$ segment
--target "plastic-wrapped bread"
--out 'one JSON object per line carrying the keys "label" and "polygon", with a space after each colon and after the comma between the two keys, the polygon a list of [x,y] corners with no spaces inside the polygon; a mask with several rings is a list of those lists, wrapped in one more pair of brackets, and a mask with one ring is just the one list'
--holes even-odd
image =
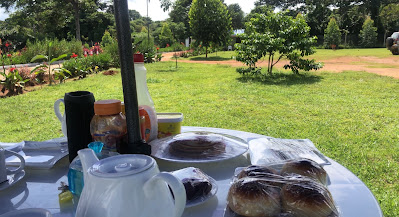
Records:
{"label": "plastic-wrapped bread", "polygon": [[229,190],[227,201],[230,208],[232,210],[236,213],[243,216],[252,217],[260,216],[265,217],[273,217],[281,212],[280,197],[280,187],[275,183],[271,181],[256,178],[246,177],[241,179],[236,180],[232,185]]}
{"label": "plastic-wrapped bread", "polygon": [[327,217],[338,216],[338,212],[336,208],[332,197],[330,193],[327,188],[323,185],[313,180],[302,177],[297,177],[297,179],[288,181],[281,189],[281,197],[282,207],[284,212],[290,213],[297,217]]}
{"label": "plastic-wrapped bread", "polygon": [[252,165],[243,169],[237,176],[239,179],[244,177],[261,178],[273,178],[278,176],[278,171],[272,168],[266,166]]}
{"label": "plastic-wrapped bread", "polygon": [[286,162],[283,166],[281,170],[281,174],[284,175],[297,174],[301,175],[317,180],[324,185],[327,185],[327,174],[326,172],[320,165],[313,161],[309,159],[302,159],[300,160],[293,160]]}

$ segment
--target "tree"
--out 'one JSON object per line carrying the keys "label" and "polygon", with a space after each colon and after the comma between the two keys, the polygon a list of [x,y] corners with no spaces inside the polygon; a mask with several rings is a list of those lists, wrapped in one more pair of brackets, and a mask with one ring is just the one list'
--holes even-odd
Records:
{"label": "tree", "polygon": [[174,42],[174,38],[171,29],[169,27],[168,23],[165,22],[162,27],[162,29],[159,36],[159,39],[162,45],[160,46],[165,47],[166,45],[167,44],[173,44]]}
{"label": "tree", "polygon": [[267,56],[268,60],[268,66],[267,73],[272,76],[273,66],[276,64],[284,57],[289,59],[290,63],[285,65],[284,68],[289,68],[296,74],[298,74],[300,69],[307,71],[313,69],[317,70],[321,67],[321,63],[317,63],[313,60],[303,59],[304,56],[310,55],[315,52],[313,45],[314,45],[317,37],[310,37],[309,34],[310,29],[306,22],[302,16],[297,16],[297,19],[287,15],[286,12],[274,13],[272,12],[267,15],[263,14],[255,14],[255,16],[250,22],[246,23],[246,32],[240,36],[242,40],[240,44],[236,44],[237,56],[237,60],[243,62],[249,67],[251,72],[256,66],[256,62],[260,59]]}
{"label": "tree", "polygon": [[325,31],[324,38],[324,43],[325,47],[331,47],[334,49],[339,46],[339,45],[341,42],[341,35],[340,30],[335,18],[333,17],[332,17],[329,22],[327,27]]}
{"label": "tree", "polygon": [[172,22],[177,23],[183,23],[185,28],[185,34],[182,38],[186,38],[190,37],[190,29],[189,18],[188,13],[189,13],[192,2],[192,0],[176,0],[176,1],[173,6],[171,12],[170,10],[169,16]]}
{"label": "tree", "polygon": [[385,40],[387,36],[387,33],[392,32],[399,29],[399,4],[397,3],[391,3],[393,4],[389,4],[382,8],[380,14],[380,18],[385,31],[384,32],[384,46],[385,44]]}
{"label": "tree", "polygon": [[135,19],[140,19],[142,17],[139,12],[135,10],[130,10],[129,8],[129,20],[132,21],[137,20]]}
{"label": "tree", "polygon": [[229,12],[230,16],[232,20],[232,28],[235,29],[243,29],[244,25],[244,13],[241,8],[239,4],[235,3],[237,4],[231,4],[227,6],[227,8]]}
{"label": "tree", "polygon": [[369,16],[364,23],[363,26],[362,31],[361,29],[360,34],[359,36],[361,40],[361,44],[365,47],[373,47],[376,45],[377,37],[377,29],[374,25],[374,22]]}
{"label": "tree", "polygon": [[208,48],[212,42],[213,43],[218,46],[221,46],[227,44],[232,34],[231,19],[228,13],[226,6],[219,0],[194,0],[192,4],[191,8],[189,12],[189,20],[190,28],[192,35],[198,42],[202,42],[202,44],[206,49],[206,59]]}

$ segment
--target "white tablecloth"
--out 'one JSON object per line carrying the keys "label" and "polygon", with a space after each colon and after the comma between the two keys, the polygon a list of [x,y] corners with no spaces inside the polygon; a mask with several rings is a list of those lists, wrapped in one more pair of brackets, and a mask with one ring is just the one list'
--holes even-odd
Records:
{"label": "white tablecloth", "polygon": [[[43,208],[48,210],[55,216],[74,216],[75,205],[61,206],[58,201],[58,194],[61,192],[57,190],[62,180],[67,183],[68,159],[64,158],[51,169],[47,170],[39,170],[27,169],[25,177],[20,181],[11,187],[0,192],[0,215],[16,209],[33,208]],[[374,196],[363,182],[347,169],[331,159],[330,158],[331,165],[324,166],[329,176],[331,183],[328,187],[338,207],[341,217],[353,217],[357,216],[366,217],[383,217],[382,212]],[[193,164],[168,162],[161,160],[156,160],[161,171],[171,171],[191,166],[199,168],[216,180],[219,189],[216,195],[203,204],[185,209],[182,217],[223,217],[226,206],[226,197],[235,168],[250,165],[249,159],[247,153],[235,158],[215,163],[203,163]],[[264,136],[245,132],[214,128],[192,127],[183,127],[183,131],[202,130],[229,134],[243,139],[248,141],[255,138],[265,137]],[[77,203],[77,197],[74,202]]]}

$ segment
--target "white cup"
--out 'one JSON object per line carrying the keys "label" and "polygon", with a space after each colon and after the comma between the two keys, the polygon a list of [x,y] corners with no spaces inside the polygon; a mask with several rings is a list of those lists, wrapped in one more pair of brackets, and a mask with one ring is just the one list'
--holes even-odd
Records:
{"label": "white cup", "polygon": [[54,110],[55,114],[61,123],[61,125],[62,133],[63,133],[66,138],[67,136],[67,130],[66,121],[66,117],[65,110],[63,114],[61,114],[60,109],[60,103],[64,103],[64,99],[59,99],[55,101],[54,106]]}
{"label": "white cup", "polygon": [[[17,153],[12,151],[6,150],[0,147],[0,183],[7,181],[7,175],[15,174],[21,172],[23,169],[25,165],[25,161],[23,157]],[[21,162],[19,168],[14,170],[11,170],[6,167],[5,154],[5,152],[7,152],[19,158]]]}

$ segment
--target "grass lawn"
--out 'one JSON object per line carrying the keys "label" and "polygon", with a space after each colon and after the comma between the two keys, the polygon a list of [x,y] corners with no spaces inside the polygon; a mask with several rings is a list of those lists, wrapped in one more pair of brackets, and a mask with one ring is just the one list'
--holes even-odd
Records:
{"label": "grass lawn", "polygon": [[[291,73],[279,73],[271,79],[259,80],[242,78],[231,66],[184,63],[179,63],[179,69],[174,69],[174,62],[160,62],[146,65],[148,72],[148,86],[158,112],[184,112],[184,125],[224,128],[246,131],[281,138],[307,138],[314,142],[321,152],[342,164],[358,176],[371,190],[377,198],[386,217],[399,217],[399,112],[399,80],[368,73],[347,71],[343,73],[312,72],[301,76],[296,76]],[[56,99],[62,98],[65,92],[80,90],[86,90],[94,93],[96,100],[116,98],[123,100],[120,74],[109,76],[98,74],[85,79],[49,87],[15,97],[0,99],[0,142],[17,142],[23,140],[43,140],[61,136],[61,127],[53,111],[53,104]]]}
{"label": "grass lawn", "polygon": [[[317,61],[321,61],[334,58],[343,57],[351,57],[370,56],[379,57],[377,58],[393,57],[390,51],[385,48],[372,48],[370,49],[361,48],[357,49],[340,49],[333,51],[329,49],[316,49],[316,53],[307,58],[316,59]],[[201,55],[193,57],[189,57],[190,60],[201,60],[218,61],[231,60],[233,56],[237,56],[235,51],[228,51],[222,52],[212,53],[208,54],[208,58],[205,58],[205,55]]]}

